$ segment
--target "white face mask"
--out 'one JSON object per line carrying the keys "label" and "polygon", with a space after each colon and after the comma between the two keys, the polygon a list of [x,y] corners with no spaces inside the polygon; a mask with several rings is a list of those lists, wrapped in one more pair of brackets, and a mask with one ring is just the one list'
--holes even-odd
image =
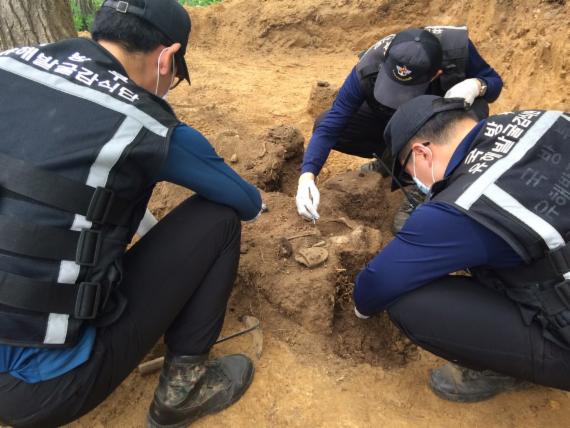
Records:
{"label": "white face mask", "polygon": [[[157,76],[155,90],[155,95],[159,96],[158,94],[158,90],[160,78],[160,61],[163,54],[167,49],[168,48],[164,48],[161,52],[157,61]],[[174,57],[173,55],[172,62],[172,76],[171,81],[167,92],[161,97],[166,100],[169,91],[172,86],[173,83],[175,78],[174,71]]]}
{"label": "white face mask", "polygon": [[427,186],[416,177],[412,177],[412,178],[414,182],[422,194],[428,195],[430,191],[430,188]]}
{"label": "white face mask", "polygon": [[[430,187],[429,187],[419,180],[416,175],[415,155],[415,151],[413,154],[412,152],[413,160],[413,172],[414,174],[412,178],[414,182],[420,191],[421,192],[427,196],[430,192]],[[432,184],[435,182],[433,166],[433,161],[432,164],[431,172],[432,178]]]}

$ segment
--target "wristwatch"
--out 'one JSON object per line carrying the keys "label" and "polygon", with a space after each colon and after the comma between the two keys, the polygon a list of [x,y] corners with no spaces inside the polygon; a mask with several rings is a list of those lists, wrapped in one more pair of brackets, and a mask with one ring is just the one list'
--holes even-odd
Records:
{"label": "wristwatch", "polygon": [[482,79],[478,78],[476,79],[480,81],[481,87],[478,96],[480,97],[484,96],[487,90],[487,85],[485,81]]}

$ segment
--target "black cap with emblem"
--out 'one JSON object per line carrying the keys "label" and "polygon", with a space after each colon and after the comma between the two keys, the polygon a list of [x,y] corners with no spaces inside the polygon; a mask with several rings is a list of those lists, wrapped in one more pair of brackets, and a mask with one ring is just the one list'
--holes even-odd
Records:
{"label": "black cap with emblem", "polygon": [[392,168],[392,176],[397,178],[392,183],[392,191],[399,187],[398,179],[402,178],[403,172],[400,156],[402,151],[408,143],[429,120],[436,115],[441,112],[453,110],[468,110],[470,107],[463,98],[444,98],[433,95],[423,95],[414,98],[408,101],[401,106],[391,118],[384,131],[384,140],[393,157],[394,161]]}
{"label": "black cap with emblem", "polygon": [[111,8],[121,13],[134,15],[144,20],[160,31],[173,43],[180,43],[181,47],[175,56],[175,61],[179,76],[184,79],[190,82],[189,72],[184,57],[186,50],[191,29],[191,21],[189,16],[185,9],[181,6],[177,0],[144,0],[128,1],[106,0],[101,7],[106,7]]}
{"label": "black cap with emblem", "polygon": [[379,71],[374,90],[374,96],[379,103],[388,107],[395,109],[407,101],[417,96],[425,94],[430,82],[441,67],[443,55],[441,45],[436,36],[426,30],[416,28],[403,31],[395,36],[386,53],[386,58]]}

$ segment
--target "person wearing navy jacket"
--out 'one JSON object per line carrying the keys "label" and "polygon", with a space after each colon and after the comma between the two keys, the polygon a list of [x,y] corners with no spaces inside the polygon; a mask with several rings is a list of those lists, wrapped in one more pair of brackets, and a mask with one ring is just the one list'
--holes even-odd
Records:
{"label": "person wearing navy jacket", "polygon": [[480,121],[463,99],[422,95],[403,104],[388,123],[384,136],[392,156],[393,189],[412,180],[428,199],[414,211],[395,238],[372,259],[356,277],[354,293],[355,313],[360,318],[367,318],[386,310],[394,323],[417,345],[450,362],[430,372],[429,387],[440,397],[450,401],[469,402],[485,400],[503,392],[528,386],[529,382],[570,391],[570,234],[570,152],[568,142],[570,134],[570,114],[561,111],[529,110],[501,113]]}
{"label": "person wearing navy jacket", "polygon": [[[488,116],[488,104],[499,98],[503,85],[501,77],[479,54],[473,42],[469,39],[467,27],[432,26],[421,28],[414,28],[384,37],[364,53],[341,87],[331,108],[319,116],[315,123],[312,135],[304,155],[296,198],[298,214],[310,220],[319,220],[318,206],[321,198],[315,181],[331,150],[335,150],[352,155],[367,158],[378,157],[383,158],[385,164],[390,163],[389,154],[386,150],[382,134],[389,119],[402,103],[416,96],[427,94],[451,97],[461,97],[474,106],[480,119]],[[413,208],[406,200],[394,220],[393,230],[397,232]],[[363,170],[374,170],[386,175],[379,161],[375,160],[363,166]],[[422,199],[413,192],[416,199]]]}
{"label": "person wearing navy jacket", "polygon": [[[184,57],[192,24],[186,10],[175,0],[105,0],[96,15],[91,39],[77,38],[39,46],[19,47],[0,53],[0,79],[2,90],[0,136],[1,185],[0,209],[0,425],[53,427],[68,424],[98,406],[132,372],[163,335],[166,346],[165,362],[147,417],[147,427],[184,426],[205,415],[219,411],[236,402],[250,386],[255,371],[252,361],[244,355],[228,355],[210,360],[208,353],[220,335],[240,256],[241,222],[253,220],[263,211],[260,191],[229,167],[200,132],[178,120],[165,98],[170,89],[189,77]],[[144,213],[153,189],[158,181],[175,183],[196,192],[149,229],[153,219]],[[137,227],[142,238],[128,247]]]}

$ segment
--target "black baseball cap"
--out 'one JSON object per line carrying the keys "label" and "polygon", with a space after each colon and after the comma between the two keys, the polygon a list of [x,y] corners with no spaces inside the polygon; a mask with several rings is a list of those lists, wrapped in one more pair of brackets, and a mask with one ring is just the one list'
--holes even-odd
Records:
{"label": "black baseball cap", "polygon": [[395,36],[386,53],[386,58],[379,71],[374,90],[374,97],[381,104],[391,108],[396,109],[405,102],[417,96],[425,94],[431,80],[441,67],[443,55],[441,45],[437,37],[428,31],[418,28],[414,28],[400,32]]}
{"label": "black baseball cap", "polygon": [[[404,172],[400,160],[400,152],[405,148],[408,143],[431,118],[440,112],[452,110],[468,110],[470,107],[463,98],[445,98],[433,95],[421,95],[408,101],[398,108],[387,124],[383,134],[387,149],[391,151],[393,160],[392,171],[392,176],[398,179],[402,177]],[[392,190],[398,189],[399,185],[393,177],[392,186]]]}
{"label": "black baseball cap", "polygon": [[187,80],[190,84],[190,78],[187,65],[184,58],[191,29],[191,21],[189,15],[180,3],[176,0],[143,0],[129,1],[105,0],[101,7],[106,7],[111,8],[121,13],[134,15],[145,21],[160,31],[173,43],[180,43],[181,47],[175,56],[175,61],[178,77]]}

